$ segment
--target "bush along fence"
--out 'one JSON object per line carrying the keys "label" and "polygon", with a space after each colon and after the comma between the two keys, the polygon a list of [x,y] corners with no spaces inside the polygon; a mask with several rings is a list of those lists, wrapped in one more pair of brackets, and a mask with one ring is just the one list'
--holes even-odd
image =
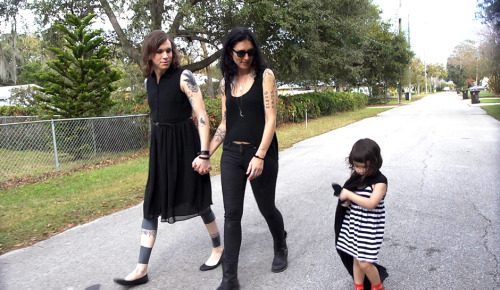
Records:
{"label": "bush along fence", "polygon": [[[93,118],[63,119],[17,123],[0,123],[0,183],[12,179],[28,176],[36,177],[50,172],[61,171],[66,171],[83,166],[95,164],[102,160],[116,158],[147,150],[150,136],[150,119],[148,114]],[[325,91],[289,96],[280,96],[278,100],[277,125],[292,122],[304,122],[306,118],[311,119],[332,114],[360,109],[367,105],[368,99],[366,95],[359,93]],[[211,136],[213,136],[221,120],[221,100],[214,98],[206,98],[205,103],[210,122]]]}
{"label": "bush along fence", "polygon": [[66,171],[83,166],[97,163],[102,160],[120,157],[126,155],[131,155],[137,152],[147,150],[149,143],[149,135],[150,129],[149,118],[147,114],[138,115],[111,117],[64,119],[5,124],[0,124],[0,182],[26,176],[39,176],[49,172]]}
{"label": "bush along fence", "polygon": [[[311,92],[303,94],[284,96],[278,97],[277,120],[277,125],[294,122],[297,123],[305,121],[307,119],[313,119],[318,117],[330,115],[341,112],[352,111],[366,107],[368,103],[368,96],[361,93],[325,91],[321,92]],[[221,100],[214,98],[208,98],[204,100],[209,118],[210,122],[211,135],[212,137],[219,124],[221,119]]]}

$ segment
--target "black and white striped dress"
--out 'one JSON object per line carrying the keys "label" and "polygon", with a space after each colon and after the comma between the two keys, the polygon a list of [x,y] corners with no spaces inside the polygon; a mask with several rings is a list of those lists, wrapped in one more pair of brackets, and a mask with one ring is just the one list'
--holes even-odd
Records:
{"label": "black and white striped dress", "polygon": [[[359,260],[372,263],[377,262],[377,257],[383,240],[385,229],[385,212],[384,197],[380,202],[375,209],[370,210],[362,207],[352,202],[344,218],[337,243],[337,249],[342,251]],[[369,198],[373,191],[373,185],[368,185],[364,188],[355,190],[356,194]],[[383,183],[387,183],[387,179],[382,175],[379,180]]]}

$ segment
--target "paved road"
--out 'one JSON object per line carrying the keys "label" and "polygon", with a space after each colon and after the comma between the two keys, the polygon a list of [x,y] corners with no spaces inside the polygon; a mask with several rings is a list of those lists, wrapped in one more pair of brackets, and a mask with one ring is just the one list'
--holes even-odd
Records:
{"label": "paved road", "polygon": [[[500,123],[454,93],[443,93],[430,96],[414,103],[387,111],[379,115],[305,141],[281,153],[277,203],[283,214],[289,235],[290,266],[284,273],[271,274],[272,240],[251,193],[247,192],[243,222],[243,241],[240,264],[240,281],[243,289],[352,289],[352,283],[334,250],[333,221],[335,202],[330,187],[332,181],[343,182],[349,174],[345,159],[353,143],[360,138],[371,137],[380,144],[384,160],[382,170],[389,180],[387,200],[387,230],[379,261],[387,267],[390,275],[385,284],[387,289],[500,289]],[[112,282],[112,278],[126,275],[134,266],[138,256],[141,215],[141,205],[72,229],[31,247],[0,255],[0,289],[122,289]],[[158,240],[150,262],[150,282],[136,289],[216,289],[221,278],[221,269],[202,273],[197,269],[207,256],[210,242],[201,220],[197,218],[173,225],[160,224]],[[222,226],[223,216],[219,176],[212,177],[214,196],[214,210]]]}

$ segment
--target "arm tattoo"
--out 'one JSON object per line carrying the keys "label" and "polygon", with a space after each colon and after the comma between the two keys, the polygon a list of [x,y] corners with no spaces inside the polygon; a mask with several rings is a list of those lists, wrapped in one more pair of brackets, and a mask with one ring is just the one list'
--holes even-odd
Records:
{"label": "arm tattoo", "polygon": [[271,106],[273,110],[276,107],[277,91],[273,90],[271,92]]}
{"label": "arm tattoo", "polygon": [[225,137],[226,131],[219,128],[218,128],[215,133],[215,135],[216,139],[214,139],[218,142],[222,142],[223,141]]}
{"label": "arm tattoo", "polygon": [[265,108],[267,109],[271,108],[274,109],[276,108],[277,100],[276,100],[278,95],[276,90],[274,89],[278,86],[276,86],[276,80],[273,76],[272,72],[270,70],[266,69],[264,72],[264,82],[269,81],[272,79],[273,85],[272,84],[272,89],[270,92],[266,91],[264,92]]}
{"label": "arm tattoo", "polygon": [[191,71],[187,70],[185,70],[182,74],[182,75],[187,78],[182,79],[187,83],[189,90],[191,90],[193,92],[198,92],[199,90],[199,88],[196,82],[196,80],[194,76]]}
{"label": "arm tattoo", "polygon": [[149,237],[155,237],[157,233],[157,231],[156,230],[152,230],[142,229],[141,232],[142,235],[145,235]]}
{"label": "arm tattoo", "polygon": [[[264,104],[266,109],[269,109],[270,108],[270,104],[269,95],[268,91],[265,91],[264,94]],[[271,99],[273,96],[271,91],[271,93]]]}
{"label": "arm tattoo", "polygon": [[218,92],[217,93],[221,96],[225,95],[224,94],[223,90],[220,86],[218,89]]}
{"label": "arm tattoo", "polygon": [[200,117],[199,119],[199,123],[201,127],[202,126],[206,125],[206,121],[202,118],[204,117]]}

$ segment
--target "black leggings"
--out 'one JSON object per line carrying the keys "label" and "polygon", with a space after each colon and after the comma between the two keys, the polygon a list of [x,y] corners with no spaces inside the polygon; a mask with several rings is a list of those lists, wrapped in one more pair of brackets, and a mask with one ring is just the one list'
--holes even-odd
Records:
{"label": "black leggings", "polygon": [[[243,210],[244,194],[248,176],[246,172],[250,161],[256,153],[257,149],[254,145],[242,145],[230,143],[224,145],[221,160],[221,181],[225,213],[224,236],[224,248],[225,261],[229,263],[238,262],[242,236],[241,225],[241,221]],[[267,223],[270,231],[275,241],[283,240],[284,232],[284,225],[282,215],[275,205],[275,193],[278,170],[278,160],[270,156],[265,157],[263,174],[250,182],[259,209]]]}

